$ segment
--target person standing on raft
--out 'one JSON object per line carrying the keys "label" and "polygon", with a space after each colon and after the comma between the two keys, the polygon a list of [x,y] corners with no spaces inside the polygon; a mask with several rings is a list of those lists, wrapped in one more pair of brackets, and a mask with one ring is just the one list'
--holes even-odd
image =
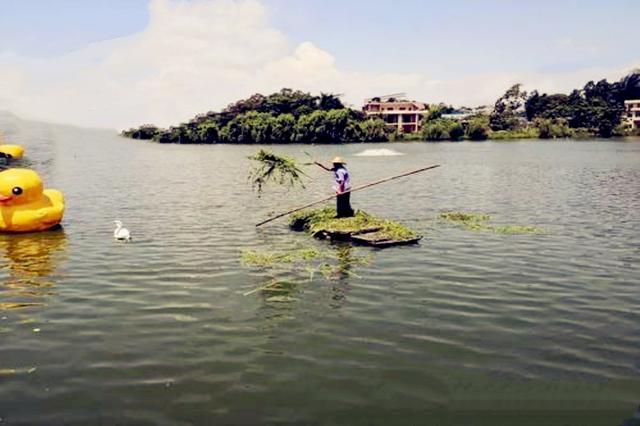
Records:
{"label": "person standing on raft", "polygon": [[354,217],[354,212],[350,204],[350,199],[351,189],[349,173],[345,166],[346,162],[339,157],[335,157],[332,161],[332,167],[329,168],[316,161],[314,163],[325,170],[334,173],[335,183],[333,188],[337,193],[336,202],[337,218]]}

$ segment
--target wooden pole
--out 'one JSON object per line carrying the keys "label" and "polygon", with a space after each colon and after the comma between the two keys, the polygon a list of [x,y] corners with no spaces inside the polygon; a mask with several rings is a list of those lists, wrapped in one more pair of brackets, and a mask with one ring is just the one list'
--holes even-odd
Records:
{"label": "wooden pole", "polygon": [[[415,170],[398,175],[393,176],[376,181],[368,183],[344,192],[353,192],[368,188],[372,186],[376,185],[396,179],[407,176],[415,174],[439,167],[440,165],[431,166]],[[279,218],[290,214],[313,206],[319,204],[323,203],[337,197],[338,193],[328,197],[305,205],[283,213],[279,214],[261,222],[255,225],[257,227],[261,226]]]}

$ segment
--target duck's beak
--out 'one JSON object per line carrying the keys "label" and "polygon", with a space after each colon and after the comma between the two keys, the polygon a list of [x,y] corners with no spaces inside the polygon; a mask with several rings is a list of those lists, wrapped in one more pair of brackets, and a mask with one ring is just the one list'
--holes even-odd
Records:
{"label": "duck's beak", "polygon": [[10,197],[5,196],[2,194],[0,194],[0,203],[4,203],[9,201],[13,198],[9,196]]}

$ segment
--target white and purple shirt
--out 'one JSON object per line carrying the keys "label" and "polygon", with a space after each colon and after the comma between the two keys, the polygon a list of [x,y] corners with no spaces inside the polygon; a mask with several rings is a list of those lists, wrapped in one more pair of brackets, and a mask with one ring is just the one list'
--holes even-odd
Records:
{"label": "white and purple shirt", "polygon": [[342,193],[351,189],[349,174],[345,167],[339,167],[333,169],[334,176],[336,184],[333,188],[337,193]]}

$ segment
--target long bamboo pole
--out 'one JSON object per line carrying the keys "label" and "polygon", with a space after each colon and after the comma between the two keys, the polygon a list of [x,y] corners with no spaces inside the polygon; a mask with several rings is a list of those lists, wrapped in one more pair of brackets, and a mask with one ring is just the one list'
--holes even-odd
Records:
{"label": "long bamboo pole", "polygon": [[[396,179],[407,176],[415,174],[439,167],[441,165],[434,165],[428,167],[422,168],[408,172],[398,175],[393,176],[376,181],[368,183],[344,192],[353,192],[368,188],[372,186],[376,185]],[[305,205],[283,213],[279,214],[261,222],[254,226],[258,227],[277,219],[290,214],[313,206],[319,204],[323,203],[337,197],[338,193],[328,197]]]}

